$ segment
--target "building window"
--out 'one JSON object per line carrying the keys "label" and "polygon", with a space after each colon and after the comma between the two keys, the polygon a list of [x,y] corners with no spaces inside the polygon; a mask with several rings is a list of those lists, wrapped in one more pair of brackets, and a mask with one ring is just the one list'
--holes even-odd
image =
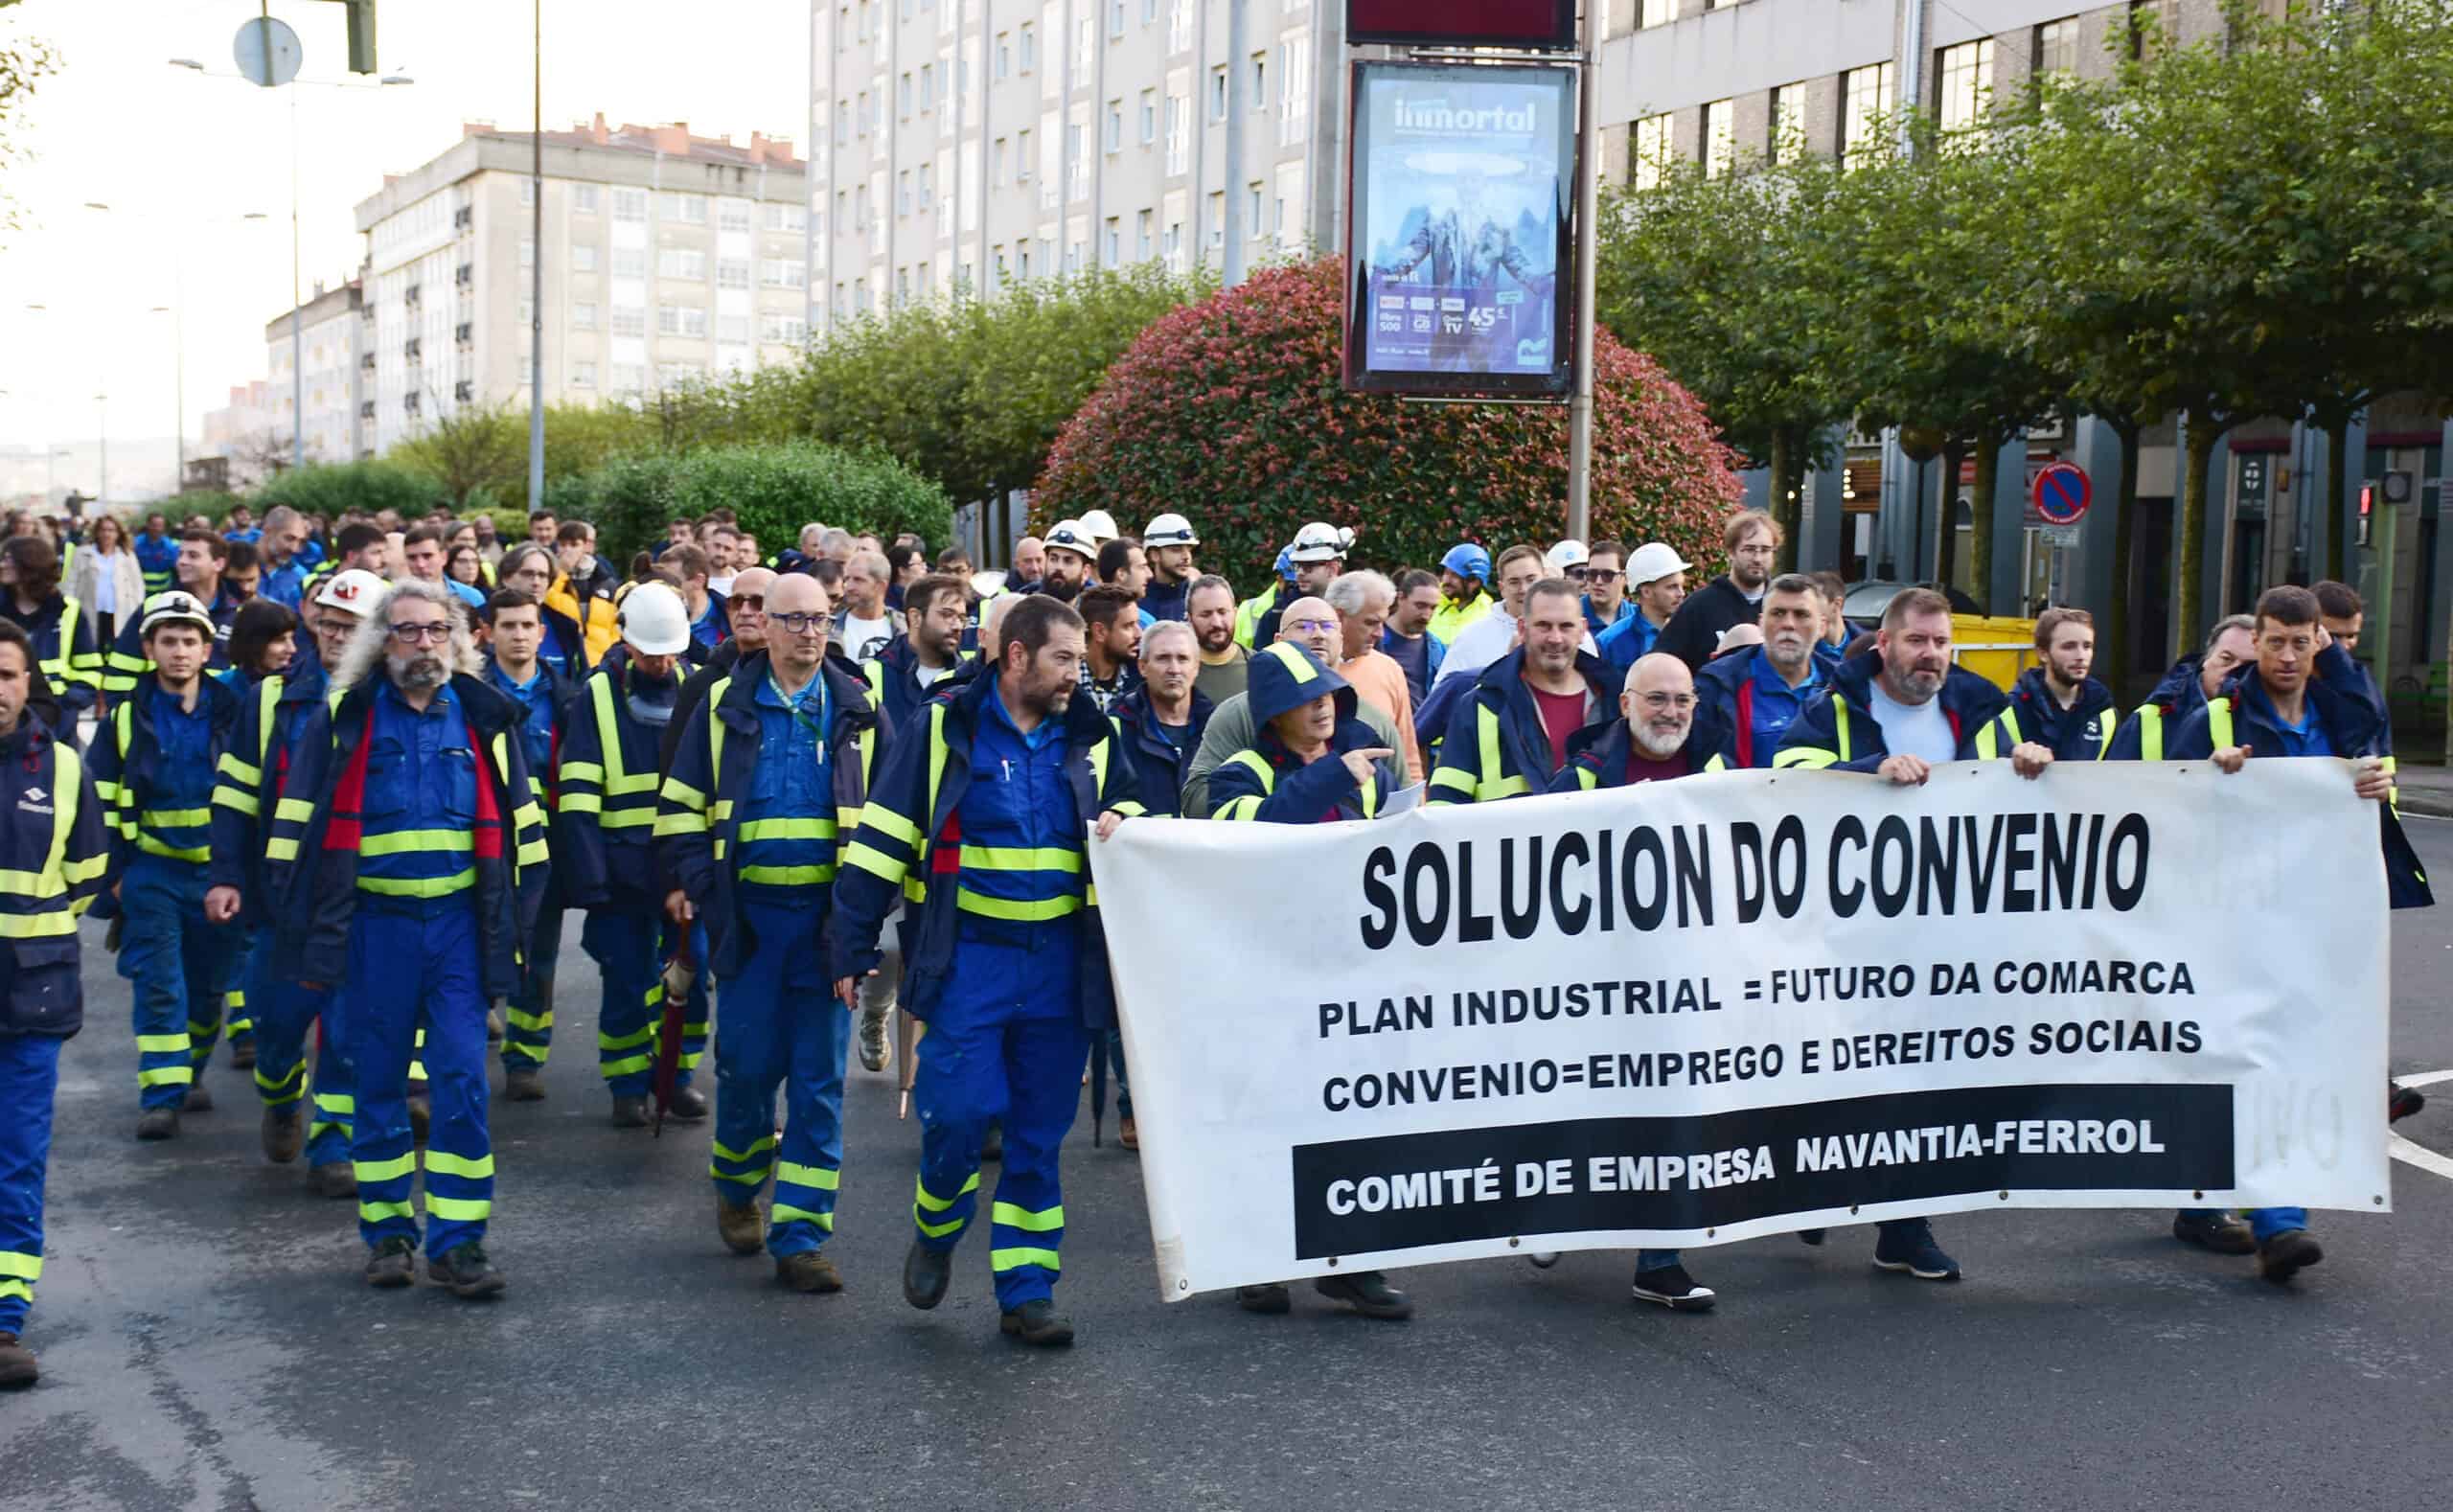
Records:
{"label": "building window", "polygon": [[1117,218],[1109,218],[1104,221],[1102,242],[1102,264],[1110,269],[1120,265],[1122,254],[1122,244],[1120,221]]}
{"label": "building window", "polygon": [[1310,46],[1307,33],[1297,32],[1288,35],[1281,44],[1279,85],[1280,101],[1280,145],[1289,145],[1303,140],[1307,132]]}
{"label": "building window", "polygon": [[997,33],[995,39],[994,50],[993,78],[1000,81],[1009,77],[1011,70],[1011,46],[1008,33]]}
{"label": "building window", "polygon": [[923,163],[918,170],[918,209],[925,214],[935,206],[935,195],[933,164]]}
{"label": "building window", "polygon": [[1074,61],[1076,69],[1086,74],[1092,64],[1096,31],[1094,17],[1087,14],[1081,17],[1076,25]]}
{"label": "building window", "polygon": [[807,286],[807,265],[796,259],[768,259],[763,263],[762,282],[769,287],[801,288]]}
{"label": "building window", "polygon": [[590,361],[579,361],[571,364],[570,385],[577,388],[594,388],[596,384],[596,365]]}
{"label": "building window", "polygon": [[1189,160],[1189,101],[1183,95],[1170,95],[1167,102],[1166,123],[1166,157],[1165,172],[1169,174],[1180,174],[1187,172]]}
{"label": "building window", "polygon": [[1223,246],[1225,241],[1226,195],[1223,191],[1210,194],[1207,197],[1206,206],[1210,229],[1208,241],[1212,246]]}
{"label": "building window", "polygon": [[598,249],[593,243],[577,243],[569,247],[569,264],[572,272],[595,272],[598,266]]}
{"label": "building window", "polygon": [[1249,61],[1249,103],[1256,110],[1266,109],[1268,102],[1268,64],[1266,53],[1255,53]]}
{"label": "building window", "polygon": [[798,344],[806,340],[808,332],[806,317],[770,311],[762,316],[762,339],[774,343]]}
{"label": "building window", "polygon": [[532,208],[535,203],[536,180],[532,177],[522,177],[519,181],[519,202],[522,208]]}
{"label": "building window", "polygon": [[1245,208],[1245,234],[1248,239],[1259,239],[1267,229],[1263,216],[1264,187],[1259,181],[1248,184]]}
{"label": "building window", "polygon": [[643,337],[646,333],[646,313],[644,308],[616,305],[611,311],[611,334],[615,337]]}
{"label": "building window", "polygon": [[702,250],[679,248],[664,248],[658,254],[658,273],[661,278],[699,282],[706,277],[706,256]]}
{"label": "building window", "polygon": [[1146,89],[1139,92],[1137,111],[1137,140],[1144,147],[1156,142],[1158,126],[1158,90]]}
{"label": "building window", "polygon": [[1786,165],[1797,160],[1803,150],[1803,124],[1800,108],[1803,94],[1802,85],[1775,87],[1771,92],[1766,147],[1766,155],[1776,164]]}
{"label": "building window", "polygon": [[1228,81],[1226,69],[1222,65],[1211,70],[1209,81],[1207,120],[1214,122],[1225,121],[1228,100]]}
{"label": "building window", "polygon": [[1017,133],[1017,148],[1015,163],[1015,176],[1017,182],[1028,182],[1032,173],[1032,156],[1031,130],[1023,129]]}
{"label": "building window", "polygon": [[896,212],[898,216],[907,216],[911,209],[911,173],[908,169],[898,172],[896,178]]}
{"label": "building window", "polygon": [[1671,152],[1671,118],[1666,114],[1640,119],[1635,123],[1631,157],[1631,184],[1639,191],[1653,189],[1660,184]]}
{"label": "building window", "polygon": [[1170,29],[1168,49],[1171,54],[1191,51],[1195,12],[1193,0],[1174,0],[1170,12]]}
{"label": "building window", "polygon": [[572,202],[573,213],[587,214],[597,214],[599,209],[599,188],[593,185],[579,185],[574,188]]}
{"label": "building window", "polygon": [[1646,29],[1668,24],[1675,17],[1675,0],[1640,0],[1639,25]]}
{"label": "building window", "polygon": [[1154,218],[1154,213],[1147,209],[1136,212],[1135,224],[1135,256],[1136,262],[1149,261],[1153,252],[1152,239]]}
{"label": "building window", "polygon": [[572,329],[583,331],[594,331],[597,327],[597,306],[592,302],[578,302],[570,306]]}
{"label": "building window", "polygon": [[1127,18],[1127,11],[1125,0],[1110,0],[1110,19],[1109,35],[1112,38],[1121,38],[1125,34]]}
{"label": "building window", "polygon": [[933,63],[924,63],[920,71],[920,107],[923,112],[932,109],[935,102],[936,88],[935,71]]}
{"label": "building window", "polygon": [[806,207],[797,204],[779,202],[768,202],[764,208],[764,221],[766,230],[783,232],[799,232],[806,229],[809,211]]}
{"label": "building window", "polygon": [[749,232],[755,228],[755,210],[750,201],[739,199],[727,198],[718,202],[718,226],[720,231],[736,232]]}
{"label": "building window", "polygon": [[747,259],[720,259],[716,265],[716,282],[718,289],[731,289],[747,290],[751,286],[751,264]]}
{"label": "building window", "polygon": [[1948,130],[1975,126],[1990,95],[1994,59],[1994,42],[1988,38],[1940,50],[1937,59],[1937,105],[1941,126]]}
{"label": "building window", "polygon": [[705,224],[708,218],[707,197],[701,195],[686,194],[668,191],[660,194],[659,213],[662,218],[678,221],[685,224]]}
{"label": "building window", "polygon": [[908,119],[912,113],[914,97],[913,77],[908,71],[899,77],[897,89],[898,114],[901,119]]}
{"label": "building window", "polygon": [[612,273],[615,278],[642,279],[647,276],[647,257],[645,248],[615,246],[612,256]]}
{"label": "building window", "polygon": [[1028,73],[1036,66],[1037,55],[1036,32],[1033,23],[1024,22],[1020,28],[1020,66],[1021,72]]}
{"label": "building window", "polygon": [[1723,100],[1706,103],[1701,110],[1701,135],[1704,170],[1706,178],[1716,178],[1731,172],[1734,167],[1733,101]]}
{"label": "building window", "polygon": [[638,222],[646,220],[648,208],[647,190],[617,188],[612,192],[613,218],[618,221]]}
{"label": "building window", "polygon": [[536,262],[536,247],[533,241],[523,240],[518,242],[518,266],[523,270],[534,268]]}
{"label": "building window", "polygon": [[1876,65],[1849,70],[1843,76],[1842,157],[1844,164],[1853,162],[1858,154],[1875,143],[1876,122],[1895,106],[1895,64],[1886,62]]}
{"label": "building window", "polygon": [[2032,51],[2036,75],[2074,76],[2076,71],[2078,58],[2079,22],[2075,17],[2043,24],[2035,28]]}
{"label": "building window", "polygon": [[1006,182],[1006,139],[1000,137],[996,139],[992,145],[990,159],[990,175],[992,187],[1003,188]]}
{"label": "building window", "polygon": [[1124,139],[1124,112],[1121,98],[1108,102],[1105,127],[1105,150],[1111,154],[1120,151]]}

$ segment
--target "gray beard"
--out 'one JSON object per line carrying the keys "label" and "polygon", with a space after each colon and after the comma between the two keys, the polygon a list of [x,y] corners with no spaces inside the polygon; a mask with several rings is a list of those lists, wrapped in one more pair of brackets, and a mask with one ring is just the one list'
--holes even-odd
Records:
{"label": "gray beard", "polygon": [[1631,724],[1630,729],[1634,744],[1648,759],[1666,760],[1676,755],[1685,743],[1686,732],[1683,731],[1666,745],[1657,744],[1659,738],[1645,724]]}
{"label": "gray beard", "polygon": [[419,655],[402,662],[395,661],[389,669],[396,684],[406,691],[427,691],[442,687],[447,679],[448,674],[444,660],[440,656]]}

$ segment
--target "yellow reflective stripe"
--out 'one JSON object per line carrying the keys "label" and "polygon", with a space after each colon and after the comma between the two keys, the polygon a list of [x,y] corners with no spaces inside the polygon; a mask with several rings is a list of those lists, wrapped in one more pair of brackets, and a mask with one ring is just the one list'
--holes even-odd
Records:
{"label": "yellow reflective stripe", "polygon": [[67,883],[72,884],[94,880],[103,875],[107,869],[108,857],[99,854],[85,859],[65,861],[61,868],[61,876]]}
{"label": "yellow reflective stripe", "polygon": [[541,1014],[532,1014],[518,1008],[507,1005],[504,1011],[506,1019],[511,1026],[534,1032],[540,1032],[551,1028],[553,1020],[551,1009]]}
{"label": "yellow reflective stripe", "polygon": [[2219,698],[2210,701],[2208,708],[2212,747],[2218,751],[2234,745],[2234,724],[2232,701],[2229,698]]}
{"label": "yellow reflective stripe", "polygon": [[965,1226],[966,1220],[956,1219],[938,1224],[933,1224],[919,1218],[915,1212],[915,1226],[922,1234],[930,1238],[940,1238],[959,1230]]}
{"label": "yellow reflective stripe", "polygon": [[831,882],[836,874],[836,867],[830,864],[783,866],[752,865],[742,867],[738,880],[751,884],[774,886],[803,886],[823,884]]}
{"label": "yellow reflective stripe", "polygon": [[772,1205],[769,1216],[770,1223],[777,1225],[798,1221],[811,1223],[830,1232],[834,1229],[834,1214],[801,1208],[788,1203],[778,1203]]}
{"label": "yellow reflective stripe", "polygon": [[879,803],[872,800],[861,809],[860,821],[862,826],[872,828],[888,836],[902,841],[917,850],[922,844],[922,832],[916,824]]}
{"label": "yellow reflective stripe", "polygon": [[1978,732],[1974,746],[1976,758],[1982,760],[1996,759],[2000,754],[2000,733],[1995,722],[1988,721]]}
{"label": "yellow reflective stripe", "polygon": [[447,877],[424,879],[402,880],[358,877],[356,882],[357,888],[382,896],[420,898],[443,897],[472,886],[475,882],[475,869],[470,868]]}
{"label": "yellow reflective stripe", "polygon": [[1441,767],[1435,770],[1430,780],[1432,787],[1450,789],[1470,799],[1474,791],[1474,782],[1472,777],[1459,768],[1451,767]]}
{"label": "yellow reflective stripe", "polygon": [[138,1081],[140,1088],[167,1085],[191,1085],[193,1081],[193,1068],[187,1065],[168,1067],[139,1069]]}
{"label": "yellow reflective stripe", "polygon": [[992,1223],[1033,1232],[1049,1232],[1065,1226],[1064,1209],[1061,1204],[1050,1209],[1035,1211],[1000,1201],[992,1203]]}
{"label": "yellow reflective stripe", "polygon": [[728,1173],[715,1168],[711,1165],[709,1175],[718,1180],[732,1181],[754,1187],[763,1185],[768,1173],[763,1166],[755,1172],[743,1174]]}
{"label": "yellow reflective stripe", "polygon": [[775,1168],[777,1182],[788,1182],[823,1190],[837,1190],[839,1181],[839,1172],[826,1168],[788,1161],[779,1161]]}
{"label": "yellow reflective stripe", "polygon": [[712,827],[703,813],[682,811],[657,813],[652,834],[656,837],[680,835],[708,833]]}
{"label": "yellow reflective stripe", "polygon": [[[615,1050],[630,1048],[647,1043],[654,1037],[658,1026],[652,1023],[627,1035],[614,1036],[600,1032],[596,1040],[600,1050]],[[651,1002],[661,1001],[661,991],[659,987],[652,990],[648,997]]]}
{"label": "yellow reflective stripe", "polygon": [[295,860],[299,851],[299,840],[293,836],[276,836],[266,842],[265,859],[270,861]]}
{"label": "yellow reflective stripe", "polygon": [[720,798],[714,803],[709,812],[709,815],[712,821],[718,824],[722,824],[730,818],[734,805],[732,800]]}
{"label": "yellow reflective stripe", "polygon": [[709,797],[699,790],[674,777],[667,777],[661,790],[663,797],[692,811],[702,812],[708,807]]}
{"label": "yellow reflective stripe", "polygon": [[883,854],[861,842],[855,841],[843,850],[841,859],[844,864],[860,867],[890,884],[904,880],[907,870],[906,864],[901,860]]}
{"label": "yellow reflective stripe", "polygon": [[566,790],[561,795],[560,804],[561,812],[566,814],[582,813],[601,813],[602,801],[599,795],[593,792],[571,792]]}
{"label": "yellow reflective stripe", "polygon": [[830,818],[770,818],[744,822],[738,829],[738,838],[743,842],[772,839],[832,839],[838,834],[836,821]]}
{"label": "yellow reflective stripe", "polygon": [[210,808],[142,811],[139,816],[142,823],[159,828],[187,827],[208,824],[210,817]]}
{"label": "yellow reflective stripe", "polygon": [[1835,721],[1835,742],[1837,748],[1836,762],[1845,762],[1850,760],[1851,741],[1848,707],[1844,699],[1834,694],[1830,699]]}
{"label": "yellow reflective stripe", "polygon": [[424,1200],[424,1207],[429,1218],[439,1218],[458,1222],[472,1222],[488,1219],[491,1211],[491,1201],[487,1199],[462,1199],[438,1196],[428,1193]]}
{"label": "yellow reflective stripe", "polygon": [[657,816],[653,808],[637,808],[625,810],[599,811],[598,826],[609,830],[647,827],[653,828]]}
{"label": "yellow reflective stripe", "polygon": [[253,794],[230,788],[218,786],[214,791],[212,800],[215,805],[227,808],[253,818],[260,816],[260,802]]}
{"label": "yellow reflective stripe", "polygon": [[379,1160],[353,1162],[356,1179],[364,1184],[408,1177],[416,1167],[416,1157],[414,1151],[397,1157]]}
{"label": "yellow reflective stripe", "polygon": [[30,1281],[40,1279],[43,1264],[41,1255],[0,1249],[0,1276],[17,1277]]}
{"label": "yellow reflective stripe", "polygon": [[964,843],[959,848],[958,859],[961,866],[993,871],[1023,871],[1049,870],[1078,873],[1082,868],[1082,855],[1079,850],[1063,847],[988,847]]}
{"label": "yellow reflective stripe", "polygon": [[542,836],[520,843],[516,853],[516,862],[521,866],[545,863],[549,857],[548,843]]}
{"label": "yellow reflective stripe", "polygon": [[45,873],[11,869],[0,869],[0,892],[31,897],[47,897],[60,895],[65,889],[59,882],[47,880]]}
{"label": "yellow reflective stripe", "polygon": [[737,1151],[725,1146],[719,1141],[710,1141],[714,1154],[720,1157],[737,1162],[745,1162],[761,1154],[775,1148],[778,1140],[771,1134],[760,1137],[745,1150]]}
{"label": "yellow reflective stripe", "polygon": [[209,847],[173,847],[163,842],[149,833],[136,835],[136,842],[141,852],[181,861],[201,864],[209,859]]}
{"label": "yellow reflective stripe", "polygon": [[155,1035],[140,1035],[135,1038],[139,1053],[188,1053],[191,1048],[191,1038],[185,1033]]}
{"label": "yellow reflective stripe", "polygon": [[1019,1247],[1002,1249],[992,1249],[990,1255],[993,1271],[1001,1271],[1033,1266],[1061,1271],[1061,1258],[1057,1250],[1043,1248]]}
{"label": "yellow reflective stripe", "polygon": [[1257,751],[1247,749],[1236,752],[1221,765],[1236,765],[1249,769],[1260,782],[1262,795],[1273,793],[1273,768]]}
{"label": "yellow reflective stripe", "polygon": [[951,1197],[941,1200],[932,1196],[922,1181],[915,1181],[915,1201],[919,1206],[932,1212],[942,1212],[951,1207],[961,1197],[976,1190],[979,1184],[978,1173],[974,1172],[969,1178],[963,1187]]}
{"label": "yellow reflective stripe", "polygon": [[403,830],[363,836],[358,853],[365,858],[430,851],[464,852],[473,851],[474,837],[470,832],[449,830]]}
{"label": "yellow reflective stripe", "polygon": [[1496,798],[1502,760],[1500,740],[1500,722],[1497,714],[1485,706],[1477,705],[1479,764],[1479,780],[1476,786],[1476,798]]}
{"label": "yellow reflective stripe", "polygon": [[1274,656],[1295,678],[1297,689],[1320,676],[1304,652],[1291,642],[1277,641],[1254,654]]}
{"label": "yellow reflective stripe", "polygon": [[1020,901],[994,898],[958,886],[955,903],[959,909],[982,916],[1016,922],[1042,922],[1072,914],[1082,906],[1082,900],[1069,895],[1043,900]]}
{"label": "yellow reflective stripe", "polygon": [[1257,820],[1258,810],[1264,800],[1258,795],[1245,795],[1231,800],[1213,812],[1213,819],[1231,822],[1251,822]]}
{"label": "yellow reflective stripe", "polygon": [[1782,749],[1775,754],[1774,767],[1795,767],[1819,768],[1835,765],[1839,758],[1831,751],[1815,747],[1799,746]]}
{"label": "yellow reflective stripe", "polygon": [[254,786],[261,782],[262,776],[260,767],[242,761],[237,752],[225,752],[220,758],[217,767],[217,774],[227,777],[244,786]]}
{"label": "yellow reflective stripe", "polygon": [[424,1166],[428,1173],[454,1176],[472,1180],[491,1179],[494,1174],[494,1162],[491,1153],[473,1159],[428,1148],[425,1154]]}
{"label": "yellow reflective stripe", "polygon": [[390,1219],[412,1220],[413,1207],[409,1202],[373,1202],[361,1201],[357,1206],[361,1222],[378,1223]]}
{"label": "yellow reflective stripe", "polygon": [[565,783],[579,781],[601,782],[605,771],[599,763],[577,761],[564,761],[559,768],[561,776]]}
{"label": "yellow reflective stripe", "polygon": [[313,815],[313,804],[308,800],[285,797],[277,801],[274,816],[277,821],[287,821],[304,823],[310,821]]}

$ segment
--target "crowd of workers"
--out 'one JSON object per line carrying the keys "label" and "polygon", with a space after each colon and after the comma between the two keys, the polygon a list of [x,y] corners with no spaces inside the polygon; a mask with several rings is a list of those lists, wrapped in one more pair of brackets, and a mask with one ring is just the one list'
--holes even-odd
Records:
{"label": "crowd of workers", "polygon": [[[1035,1345],[1071,1340],[1053,1300],[1066,1227],[1058,1160],[1089,1065],[1094,1121],[1115,1073],[1119,1143],[1138,1147],[1086,849],[1141,814],[1292,823],[1375,819],[1408,788],[1434,806],[1605,788],[1737,767],[1838,767],[1917,785],[1941,762],[2000,759],[2035,780],[2058,761],[2347,757],[2361,798],[2392,798],[2391,728],[2355,649],[2362,606],[2343,584],[2271,588],[2123,718],[2094,670],[2090,617],[2055,607],[2035,622],[2038,663],[2006,691],[1953,662],[1951,604],[1933,589],[1902,589],[1860,630],[1833,576],[1775,572],[1779,527],[1755,511],[1728,520],[1725,574],[1687,590],[1696,568],[1666,543],[1456,544],[1433,571],[1348,569],[1352,531],[1306,524],[1257,595],[1199,570],[1193,522],[1162,513],[1136,538],[1096,511],[1018,542],[1006,580],[975,579],[966,554],[813,523],[772,556],[727,514],[682,520],[617,574],[587,522],[538,515],[510,541],[487,519],[309,518],[278,507],[257,521],[97,520],[74,537],[24,515],[0,546],[1,930],[13,947],[0,1019],[0,1386],[35,1378],[20,1336],[42,1264],[41,1199],[60,1042],[81,1024],[79,917],[100,916],[132,996],[138,1139],[169,1139],[214,1102],[204,1071],[219,1040],[254,1080],[266,1158],[305,1164],[312,1192],[355,1200],[371,1286],[430,1282],[477,1298],[507,1285],[485,1245],[493,1202],[489,1057],[510,1101],[541,1099],[566,915],[601,974],[596,1055],[615,1127],[708,1120],[717,1236],[799,1292],[828,1293],[847,1062],[899,1070],[923,1132],[902,1289],[914,1307],[935,1307],[979,1210],[980,1162],[1002,1160],[985,1219],[1001,1330]],[[2174,1234],[2286,1280],[2322,1257],[2301,1209],[2181,1213]],[[1922,1218],[1880,1224],[1873,1264],[1931,1281],[1961,1274]],[[1675,1250],[1638,1256],[1633,1296],[1683,1312],[1714,1305]],[[1320,1294],[1373,1317],[1407,1317],[1411,1301],[1377,1271],[1318,1279]],[[2430,901],[2388,802],[2379,828],[2396,906]],[[1285,1285],[1254,1285],[1236,1300],[1261,1314],[1289,1309]]]}

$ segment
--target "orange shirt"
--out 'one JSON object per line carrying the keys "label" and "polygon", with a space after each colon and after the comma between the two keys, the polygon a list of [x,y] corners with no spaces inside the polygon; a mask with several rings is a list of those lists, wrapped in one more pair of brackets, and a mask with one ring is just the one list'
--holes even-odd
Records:
{"label": "orange shirt", "polygon": [[1336,671],[1354,688],[1359,698],[1377,705],[1396,726],[1409,785],[1421,783],[1425,776],[1414,730],[1410,693],[1402,666],[1384,653],[1372,649],[1360,657],[1342,662]]}

